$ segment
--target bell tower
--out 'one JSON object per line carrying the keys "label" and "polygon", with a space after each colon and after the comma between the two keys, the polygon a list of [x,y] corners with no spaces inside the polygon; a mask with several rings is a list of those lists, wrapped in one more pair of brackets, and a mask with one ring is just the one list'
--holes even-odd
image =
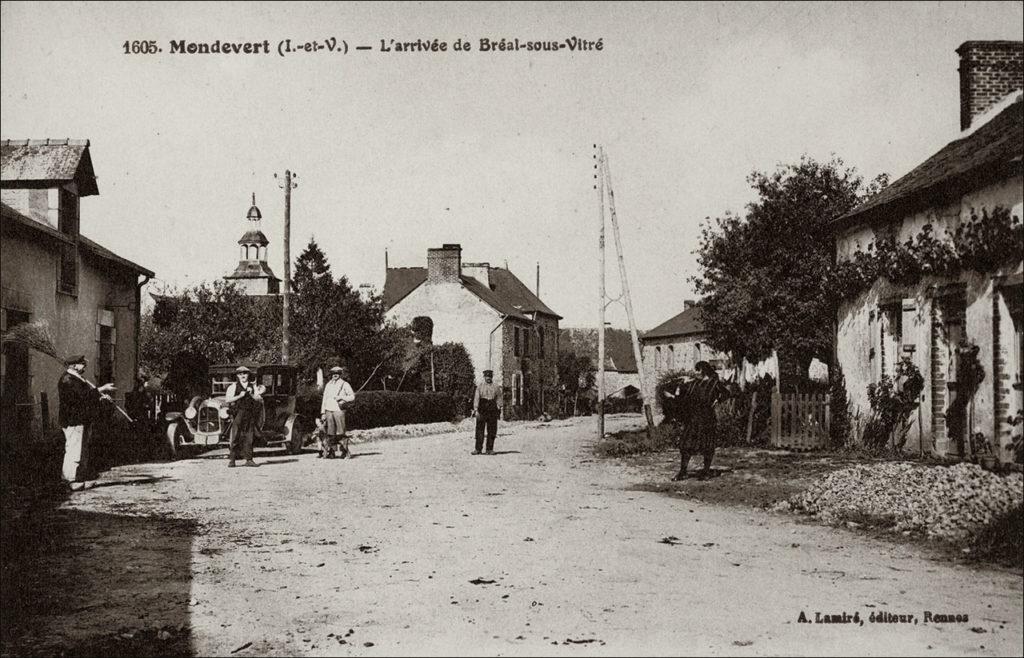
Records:
{"label": "bell tower", "polygon": [[240,253],[239,263],[233,272],[223,278],[233,283],[249,295],[276,295],[280,293],[280,280],[275,276],[267,263],[267,254],[269,241],[261,229],[262,213],[256,205],[254,192],[251,206],[246,215],[247,230],[238,241]]}

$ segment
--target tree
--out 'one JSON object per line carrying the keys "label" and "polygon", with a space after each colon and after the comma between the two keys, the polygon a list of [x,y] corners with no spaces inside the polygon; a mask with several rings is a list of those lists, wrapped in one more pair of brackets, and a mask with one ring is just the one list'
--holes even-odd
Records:
{"label": "tree", "polygon": [[[344,276],[334,280],[327,258],[313,238],[296,261],[294,279],[294,301],[291,323],[291,344],[295,355],[294,362],[300,365],[307,380],[311,380],[317,368],[328,366],[335,362],[343,362],[348,368],[356,389],[372,375],[376,380],[383,364],[400,356],[403,333],[385,324],[383,301],[377,296],[364,300]],[[367,387],[375,388],[370,381]]]}
{"label": "tree", "polygon": [[836,305],[823,291],[833,262],[834,242],[831,222],[882,189],[889,180],[884,173],[867,184],[854,168],[848,168],[838,157],[824,163],[805,156],[796,164],[781,166],[773,173],[754,171],[747,179],[759,198],[748,205],[745,217],[730,213],[704,225],[697,254],[701,273],[693,279],[697,292],[702,295],[703,321],[712,346],[737,358],[760,359],[778,350],[783,379],[804,378],[813,357],[830,363]]}
{"label": "tree", "polygon": [[594,369],[591,359],[582,355],[578,355],[571,349],[563,349],[559,351],[557,365],[559,381],[559,388],[562,395],[560,406],[564,414],[572,414],[574,409],[577,396],[590,391],[593,387],[596,380]]}
{"label": "tree", "polygon": [[141,359],[143,367],[153,372],[168,373],[177,365],[176,376],[170,379],[182,390],[174,390],[180,395],[190,394],[196,383],[205,378],[205,371],[194,377],[186,372],[198,367],[183,368],[182,364],[210,364],[252,360],[263,361],[266,354],[280,353],[281,309],[278,299],[248,297],[231,283],[217,281],[212,284],[203,283],[180,292],[158,297],[153,308],[141,317]]}

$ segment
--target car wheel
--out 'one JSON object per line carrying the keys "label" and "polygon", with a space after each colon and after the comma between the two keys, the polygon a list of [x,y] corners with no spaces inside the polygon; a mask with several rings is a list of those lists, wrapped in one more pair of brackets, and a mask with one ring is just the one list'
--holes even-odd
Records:
{"label": "car wheel", "polygon": [[180,423],[174,422],[169,424],[166,431],[167,447],[170,459],[175,460],[182,456],[183,448],[182,444],[184,433]]}

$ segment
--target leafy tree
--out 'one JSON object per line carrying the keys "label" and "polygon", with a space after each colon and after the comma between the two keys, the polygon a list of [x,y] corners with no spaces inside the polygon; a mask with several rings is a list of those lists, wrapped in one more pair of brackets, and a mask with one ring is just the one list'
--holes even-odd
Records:
{"label": "leafy tree", "polygon": [[559,382],[559,388],[562,395],[561,406],[563,413],[571,414],[577,397],[589,393],[593,387],[596,380],[594,367],[590,358],[586,356],[577,354],[571,349],[561,349],[558,354],[557,366]]}
{"label": "leafy tree", "polygon": [[772,173],[754,171],[747,179],[759,198],[748,205],[745,217],[730,212],[703,226],[698,256],[701,274],[693,279],[697,292],[702,295],[703,319],[712,346],[738,358],[759,359],[778,349],[783,381],[802,380],[813,357],[827,362],[831,360],[835,303],[823,292],[833,260],[834,242],[831,222],[886,186],[889,178],[884,173],[868,183],[853,169],[837,158],[822,163],[805,155],[797,164],[781,166]]}
{"label": "leafy tree", "polygon": [[[263,361],[263,355],[279,353],[281,336],[281,304],[276,298],[256,298],[247,296],[231,283],[217,281],[212,284],[203,283],[180,292],[158,297],[153,309],[143,315],[141,323],[141,359],[143,367],[153,372],[166,373],[183,363],[220,363],[253,360]],[[193,389],[195,381],[181,374],[171,379],[181,382],[182,391],[174,391],[185,395],[185,389]]]}
{"label": "leafy tree", "polygon": [[[335,280],[325,254],[312,238],[297,260],[293,279],[294,301],[290,323],[290,344],[293,348],[294,362],[301,365],[308,381],[318,369],[339,361],[348,367],[355,389],[372,376],[376,380],[383,364],[401,355],[404,333],[385,324],[383,303],[378,295],[365,301],[344,275]],[[373,388],[371,380],[366,386]]]}

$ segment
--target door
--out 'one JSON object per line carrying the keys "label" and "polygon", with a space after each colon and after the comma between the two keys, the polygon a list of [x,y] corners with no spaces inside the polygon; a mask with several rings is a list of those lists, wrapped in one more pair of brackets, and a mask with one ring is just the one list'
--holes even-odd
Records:
{"label": "door", "polygon": [[[29,365],[29,354],[28,347],[19,343],[4,343],[3,348],[3,367],[2,390],[0,394],[0,408],[2,435],[26,438],[30,431],[34,411],[30,388]],[[7,330],[29,321],[29,313],[12,310],[5,310]]]}

